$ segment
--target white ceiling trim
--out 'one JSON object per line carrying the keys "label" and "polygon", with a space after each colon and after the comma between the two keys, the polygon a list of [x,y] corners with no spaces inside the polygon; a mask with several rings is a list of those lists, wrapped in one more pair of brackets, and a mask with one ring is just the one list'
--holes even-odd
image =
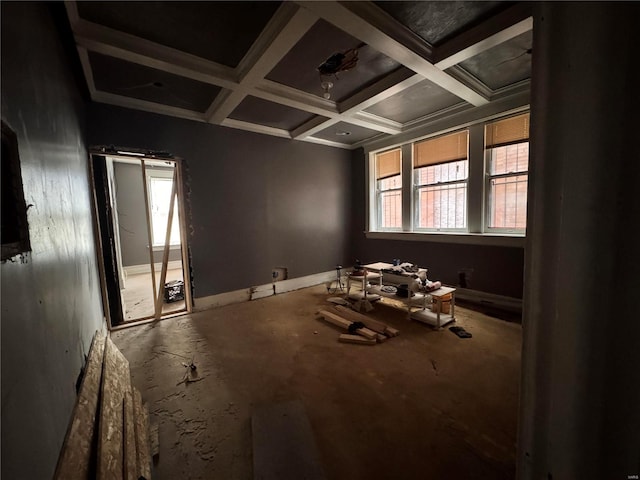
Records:
{"label": "white ceiling trim", "polygon": [[435,66],[444,70],[458,64],[483,52],[501,44],[515,37],[533,29],[533,20],[531,16],[503,30],[450,56],[436,63]]}
{"label": "white ceiling trim", "polygon": [[76,42],[88,50],[93,51],[174,74],[226,88],[235,89],[238,84],[235,71],[229,67],[162,45],[141,38],[80,19],[74,30]]}
{"label": "white ceiling trim", "polygon": [[227,118],[221,124],[222,126],[244,130],[283,138],[291,139],[290,133],[286,130],[248,122]]}
{"label": "white ceiling trim", "polygon": [[[531,5],[527,2],[518,2],[506,10],[505,10],[493,16],[472,28],[463,31],[463,32],[439,46],[434,50],[433,57],[434,63],[438,65],[450,58],[469,49],[473,50],[475,45],[481,44],[495,35],[498,40],[502,34],[504,42],[508,39],[509,32],[504,32],[511,27],[531,17]],[[475,54],[480,53],[478,50]],[[451,62],[447,62],[450,66]],[[448,68],[444,66],[440,68]],[[519,33],[524,33],[525,30]]]}
{"label": "white ceiling trim", "polygon": [[92,95],[92,99],[97,102],[110,104],[127,108],[135,109],[191,120],[205,122],[204,114],[190,110],[166,105],[148,101],[124,96],[101,91],[97,91]]}
{"label": "white ceiling trim", "polygon": [[95,83],[88,55],[86,48],[77,45],[77,51],[78,51],[81,64],[85,77],[89,91],[92,99],[96,92]]}
{"label": "white ceiling trim", "polygon": [[316,22],[319,18],[310,12],[300,8],[293,4],[284,2],[274,15],[239,65],[237,71],[241,72],[240,88],[236,88],[232,94],[223,96],[224,100],[218,103],[214,101],[208,122],[219,124],[232,113],[245,97],[247,89],[251,89],[271,71],[289,51]]}
{"label": "white ceiling trim", "polygon": [[315,13],[320,17],[353,36],[370,45],[375,49],[416,72],[436,84],[475,106],[479,106],[488,103],[488,99],[438,68],[424,58],[408,48],[339,3],[331,2],[300,2],[299,4]]}
{"label": "white ceiling trim", "polygon": [[319,138],[313,137],[309,137],[304,140],[309,143],[313,143],[322,145],[351,150],[357,148],[353,145],[351,145]]}
{"label": "white ceiling trim", "polygon": [[[354,115],[360,111],[410,87],[423,80],[422,76],[415,74],[408,77],[406,69],[398,69],[383,78],[374,84],[358,92],[343,102],[338,105],[340,112],[339,116],[327,119],[323,122],[317,119],[313,119],[297,128],[292,133],[293,138],[299,139],[303,139],[327,128],[339,121],[351,122]],[[402,125],[397,122],[389,125],[394,129],[401,130]],[[366,122],[366,118],[360,119]]]}
{"label": "white ceiling trim", "polygon": [[300,140],[303,140],[339,122],[340,118],[337,117],[328,119],[321,117],[314,117],[298,127],[291,132],[292,138]]}

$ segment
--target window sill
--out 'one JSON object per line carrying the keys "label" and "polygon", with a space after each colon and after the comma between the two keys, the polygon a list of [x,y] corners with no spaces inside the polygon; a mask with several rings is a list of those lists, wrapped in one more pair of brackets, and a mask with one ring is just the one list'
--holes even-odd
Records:
{"label": "window sill", "polygon": [[[164,251],[164,245],[155,246],[155,244],[152,248],[153,251],[156,252],[160,251]],[[181,245],[179,244],[174,244],[176,245],[171,245],[169,246],[170,250],[176,250],[180,249]]]}
{"label": "window sill", "polygon": [[524,248],[526,237],[521,235],[466,233],[426,233],[404,232],[377,232],[371,231],[364,233],[367,239],[393,240],[408,241],[416,241],[476,245],[512,247],[515,248]]}

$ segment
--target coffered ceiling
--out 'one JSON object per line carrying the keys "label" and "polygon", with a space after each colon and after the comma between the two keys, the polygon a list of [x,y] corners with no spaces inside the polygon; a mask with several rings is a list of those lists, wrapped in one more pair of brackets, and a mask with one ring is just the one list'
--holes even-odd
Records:
{"label": "coffered ceiling", "polygon": [[[153,2],[65,2],[90,94],[94,101],[298,140],[346,148],[352,148],[424,125],[436,117],[473,108],[529,90],[531,64],[532,22],[529,3],[465,1],[317,2]],[[333,55],[355,49],[358,59],[354,68],[321,78],[317,67]],[[332,82],[328,100],[321,81]]]}

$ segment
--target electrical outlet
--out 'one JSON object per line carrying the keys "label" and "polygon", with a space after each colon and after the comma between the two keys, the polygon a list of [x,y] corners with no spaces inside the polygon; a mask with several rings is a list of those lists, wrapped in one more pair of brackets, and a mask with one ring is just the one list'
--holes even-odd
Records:
{"label": "electrical outlet", "polygon": [[288,272],[286,267],[274,267],[272,270],[272,281],[277,281],[286,280],[288,276]]}

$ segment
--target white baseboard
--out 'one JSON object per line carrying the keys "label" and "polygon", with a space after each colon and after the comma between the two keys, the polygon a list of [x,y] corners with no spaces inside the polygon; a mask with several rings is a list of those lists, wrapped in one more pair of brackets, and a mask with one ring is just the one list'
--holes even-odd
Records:
{"label": "white baseboard", "polygon": [[[125,266],[124,270],[127,275],[141,274],[146,273],[150,273],[151,269],[150,264],[142,264],[140,265]],[[168,270],[175,269],[182,269],[182,260],[177,260],[175,261],[169,261],[167,267]],[[162,262],[154,263],[154,268],[156,273],[160,272],[162,267]]]}
{"label": "white baseboard", "polygon": [[507,311],[518,313],[522,313],[522,299],[494,294],[453,286],[456,290],[455,294],[457,299],[468,301],[474,303],[495,307]]}
{"label": "white baseboard", "polygon": [[288,292],[332,281],[336,279],[336,272],[334,270],[276,282],[234,291],[204,297],[194,298],[193,312],[197,312],[226,305],[248,301]]}

